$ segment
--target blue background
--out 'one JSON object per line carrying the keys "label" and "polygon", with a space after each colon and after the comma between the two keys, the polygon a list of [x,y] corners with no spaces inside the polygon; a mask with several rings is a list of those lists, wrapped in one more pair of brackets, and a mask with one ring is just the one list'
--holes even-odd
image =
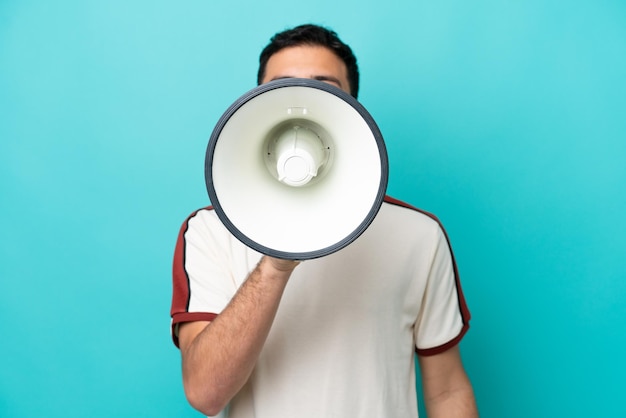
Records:
{"label": "blue background", "polygon": [[437,214],[447,227],[460,267],[464,288],[473,315],[472,328],[461,345],[483,417],[622,417],[625,384],[626,252],[626,5],[622,0],[436,1],[319,1],[312,3],[241,1],[1,1],[0,9],[0,417],[148,417],[199,416],[186,404],[180,382],[179,355],[169,338],[170,273],[174,243],[180,224],[192,210],[208,204],[203,179],[204,150],[211,130],[225,109],[246,90],[254,88],[258,53],[275,31],[308,21],[332,26],[356,51],[362,70],[361,101],[378,122],[388,144],[391,168],[389,193]]}

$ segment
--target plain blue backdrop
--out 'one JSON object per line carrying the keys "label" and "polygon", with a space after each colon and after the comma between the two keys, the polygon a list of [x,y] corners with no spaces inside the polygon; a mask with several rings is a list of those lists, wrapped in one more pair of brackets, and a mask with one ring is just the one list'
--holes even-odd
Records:
{"label": "plain blue backdrop", "polygon": [[179,354],[169,337],[170,270],[177,228],[192,210],[208,204],[203,177],[204,151],[214,124],[235,99],[255,85],[257,55],[274,32],[306,21],[329,25],[354,47],[362,69],[361,101],[376,119],[386,140],[390,158],[389,194],[437,214],[448,228],[474,320],[461,347],[483,417],[624,417],[626,292],[626,5],[622,0],[438,1],[251,1],[70,1],[0,0],[0,417],[199,417],[185,402],[180,379]]}

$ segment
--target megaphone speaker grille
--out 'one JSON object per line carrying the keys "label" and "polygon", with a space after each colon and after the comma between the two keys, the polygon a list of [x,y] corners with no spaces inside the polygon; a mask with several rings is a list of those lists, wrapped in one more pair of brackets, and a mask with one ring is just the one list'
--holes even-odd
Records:
{"label": "megaphone speaker grille", "polygon": [[210,138],[205,163],[205,177],[209,197],[219,218],[232,234],[246,245],[264,254],[280,258],[302,260],[320,257],[339,250],[354,241],[373,221],[384,199],[388,176],[388,161],[383,138],[372,117],[353,97],[327,83],[306,79],[282,79],[261,85],[242,96],[221,117]]}

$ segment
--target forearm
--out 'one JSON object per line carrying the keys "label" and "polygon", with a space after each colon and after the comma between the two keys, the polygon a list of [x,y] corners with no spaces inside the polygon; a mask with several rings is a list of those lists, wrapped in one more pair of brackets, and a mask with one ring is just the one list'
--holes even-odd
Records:
{"label": "forearm", "polygon": [[281,270],[276,268],[269,259],[263,258],[238,291],[229,304],[217,318],[209,324],[188,344],[184,347],[183,358],[183,380],[188,399],[193,406],[207,414],[214,414],[223,408],[245,383],[252,372],[272,324],[288,279],[294,266]]}
{"label": "forearm", "polygon": [[422,378],[422,388],[428,418],[478,418],[478,413],[472,386],[462,364],[458,345],[441,353],[431,356],[420,356],[419,359]]}
{"label": "forearm", "polygon": [[478,412],[471,384],[466,387],[459,388],[449,392],[442,393],[433,398],[425,398],[427,414],[428,418],[478,418]]}

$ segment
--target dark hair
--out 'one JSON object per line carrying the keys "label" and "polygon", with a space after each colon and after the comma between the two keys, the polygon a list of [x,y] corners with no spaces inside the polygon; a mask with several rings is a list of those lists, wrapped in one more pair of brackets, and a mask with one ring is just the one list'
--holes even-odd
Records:
{"label": "dark hair", "polygon": [[270,57],[284,48],[304,45],[319,46],[326,47],[334,53],[345,63],[347,70],[347,75],[350,86],[350,92],[353,97],[357,98],[359,87],[359,72],[356,58],[349,46],[341,41],[335,32],[327,28],[311,24],[305,24],[277,33],[271,38],[270,42],[262,51],[259,58],[259,66],[257,78],[257,83],[261,84],[264,77],[267,63]]}

